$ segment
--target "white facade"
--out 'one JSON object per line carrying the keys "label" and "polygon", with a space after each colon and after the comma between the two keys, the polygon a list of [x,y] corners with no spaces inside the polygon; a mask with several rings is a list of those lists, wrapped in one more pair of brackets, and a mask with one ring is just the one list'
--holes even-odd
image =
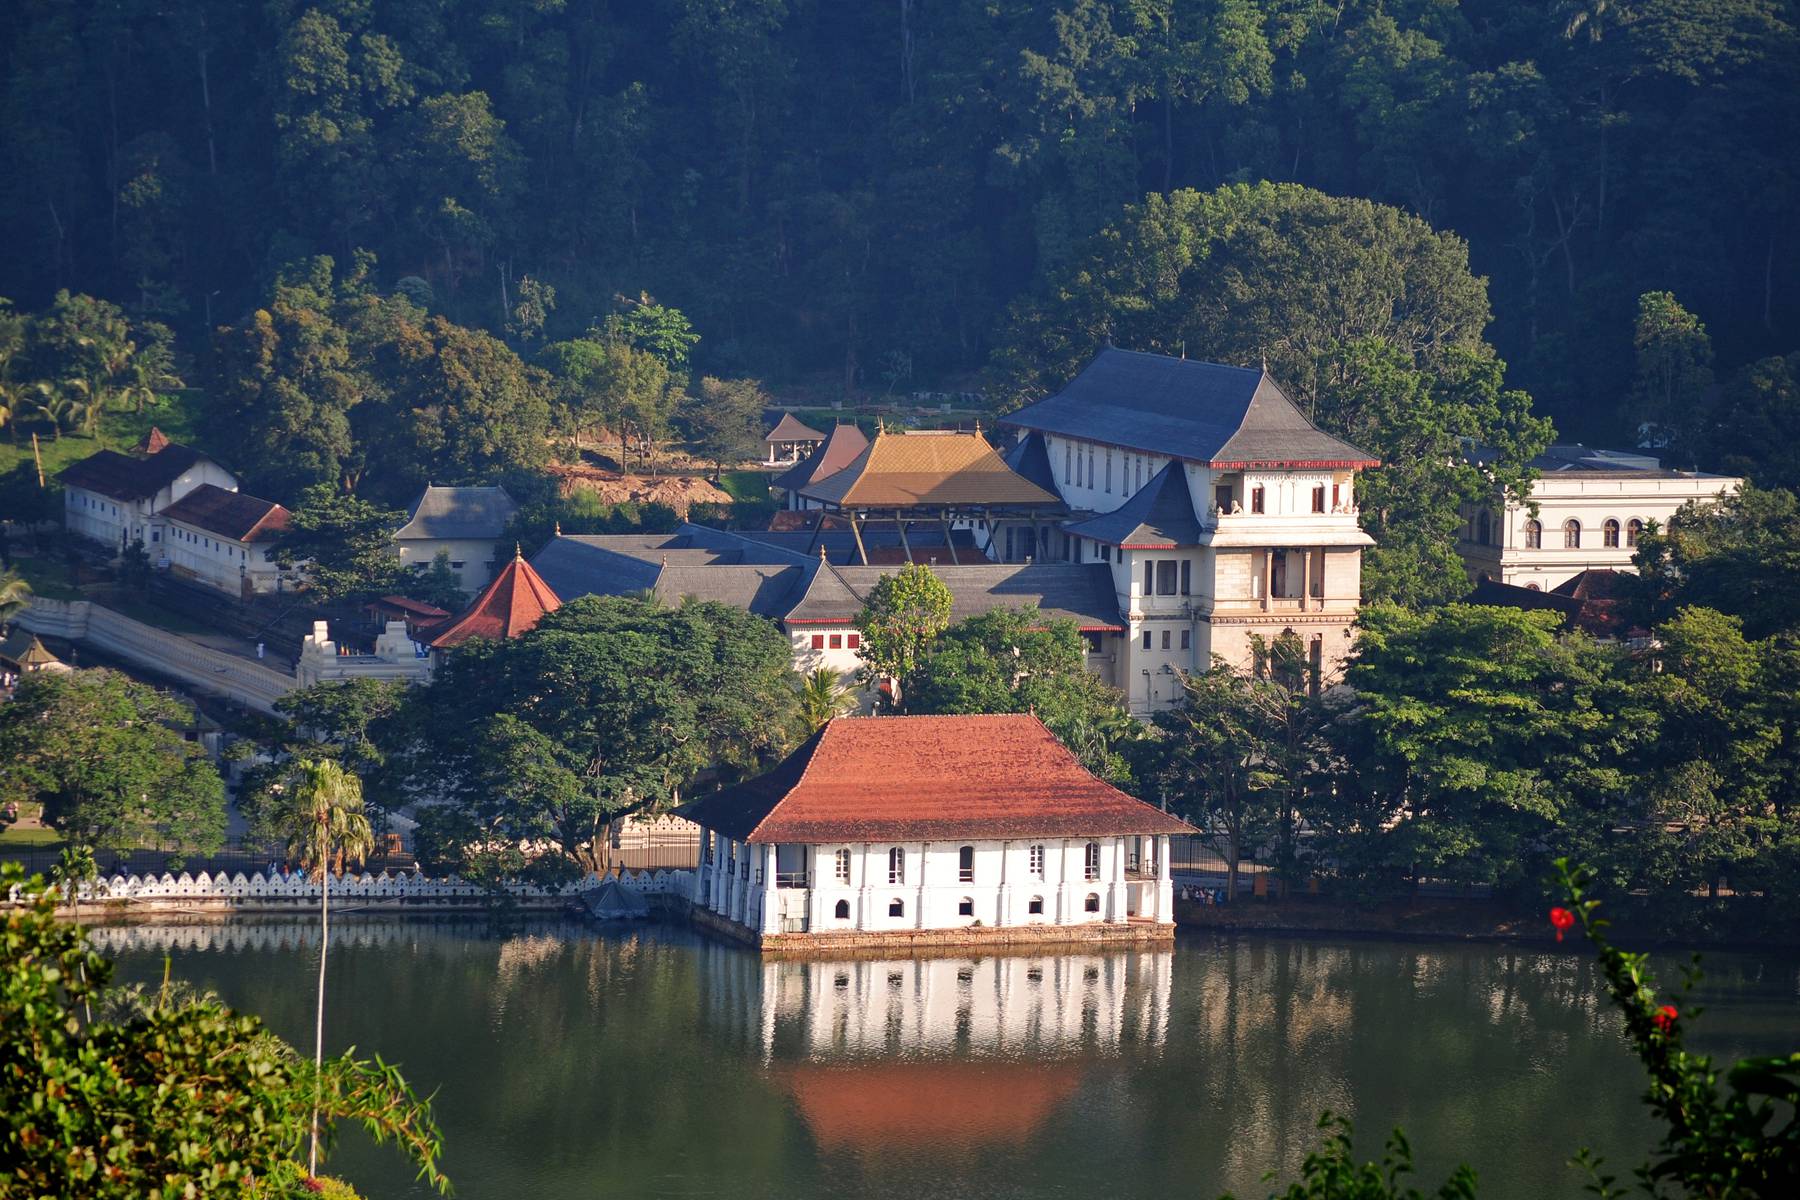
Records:
{"label": "white facade", "polygon": [[493,577],[493,561],[500,545],[499,539],[454,539],[408,538],[395,541],[397,554],[403,564],[429,569],[440,552],[447,556],[451,570],[457,576],[459,588],[471,597],[480,592]]}
{"label": "white facade", "polygon": [[953,930],[977,927],[1072,926],[1139,920],[1167,925],[1174,920],[1166,836],[983,840],[960,843],[936,842],[831,843],[781,846],[740,842],[706,830],[692,901],[697,905],[756,934]]}
{"label": "white facade", "polygon": [[267,558],[268,544],[263,541],[243,542],[176,519],[159,519],[151,526],[154,536],[152,554],[154,564],[237,597],[282,592],[298,582],[296,573]]}
{"label": "white facade", "polygon": [[65,483],[65,524],[69,531],[118,551],[125,549],[135,540],[142,540],[154,559],[163,533],[154,519],[162,510],[203,484],[209,483],[228,491],[238,491],[238,481],[234,475],[208,458],[200,455],[188,469],[150,496],[129,500],[118,499],[90,489]]}
{"label": "white facade", "polygon": [[1653,522],[1660,528],[1687,502],[1725,497],[1742,487],[1741,478],[1666,470],[1653,458],[1609,452],[1591,452],[1619,464],[1606,470],[1548,470],[1532,483],[1528,500],[1537,506],[1533,515],[1526,503],[1497,503],[1487,506],[1465,506],[1465,521],[1458,548],[1472,583],[1485,579],[1549,592],[1589,568],[1633,572],[1639,533]]}

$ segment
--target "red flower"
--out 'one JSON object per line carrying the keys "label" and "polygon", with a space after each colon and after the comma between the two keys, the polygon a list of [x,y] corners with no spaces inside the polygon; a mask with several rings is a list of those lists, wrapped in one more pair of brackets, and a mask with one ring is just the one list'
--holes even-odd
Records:
{"label": "red flower", "polygon": [[1576,918],[1572,911],[1560,906],[1554,906],[1549,911],[1549,919],[1556,932],[1556,938],[1558,942],[1562,941],[1564,932],[1575,924]]}
{"label": "red flower", "polygon": [[323,1183],[316,1177],[309,1176],[302,1182],[305,1190],[315,1193],[323,1192],[324,1188]]}
{"label": "red flower", "polygon": [[1671,1033],[1680,1015],[1676,1007],[1669,1005],[1664,1005],[1659,1008],[1652,1018],[1652,1023],[1665,1037]]}

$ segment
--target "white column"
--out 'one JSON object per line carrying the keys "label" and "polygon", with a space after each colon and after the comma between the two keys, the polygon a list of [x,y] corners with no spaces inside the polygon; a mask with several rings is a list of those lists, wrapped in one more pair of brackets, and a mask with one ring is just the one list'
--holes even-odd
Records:
{"label": "white column", "polygon": [[1126,861],[1125,838],[1116,836],[1110,843],[1112,867],[1110,872],[1103,871],[1103,875],[1110,874],[1110,906],[1105,918],[1112,922],[1124,922],[1127,918],[1127,887],[1125,867]]}
{"label": "white column", "polygon": [[1170,839],[1168,835],[1161,835],[1157,838],[1158,866],[1156,887],[1157,905],[1156,920],[1166,923],[1173,920],[1173,899],[1172,872],[1170,867],[1169,850]]}
{"label": "white column", "polygon": [[860,854],[857,858],[859,866],[853,869],[857,871],[856,880],[858,888],[856,904],[856,929],[861,930],[870,929],[871,879],[871,860],[872,848],[870,843],[863,843]]}
{"label": "white column", "polygon": [[1010,874],[1011,876],[1010,861],[1014,844],[1009,841],[1003,841],[1001,846],[1000,861],[1000,876],[997,889],[997,900],[994,924],[998,926],[1011,925],[1012,905]]}
{"label": "white column", "polygon": [[921,843],[918,854],[913,924],[915,928],[925,928],[926,890],[926,882],[927,866],[931,843]]}
{"label": "white column", "polygon": [[775,888],[776,849],[772,844],[758,847],[762,869],[761,875],[763,882],[758,926],[762,933],[767,934],[779,932],[780,903]]}
{"label": "white column", "polygon": [[1073,894],[1070,888],[1070,873],[1069,864],[1071,844],[1066,838],[1060,845],[1058,879],[1055,898],[1055,923],[1060,925],[1073,923],[1074,914],[1069,910]]}

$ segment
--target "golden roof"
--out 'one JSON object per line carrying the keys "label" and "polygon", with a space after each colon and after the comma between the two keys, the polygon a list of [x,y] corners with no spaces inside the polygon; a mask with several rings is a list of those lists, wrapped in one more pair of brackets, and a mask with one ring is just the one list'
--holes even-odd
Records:
{"label": "golden roof", "polygon": [[826,479],[801,489],[800,495],[846,507],[872,507],[1028,505],[1061,503],[1058,498],[1014,472],[980,432],[928,431],[893,433],[882,431],[856,460]]}

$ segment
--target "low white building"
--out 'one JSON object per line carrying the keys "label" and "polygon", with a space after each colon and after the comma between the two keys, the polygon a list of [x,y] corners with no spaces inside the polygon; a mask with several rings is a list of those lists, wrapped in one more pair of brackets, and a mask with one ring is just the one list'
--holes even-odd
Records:
{"label": "low white building", "polygon": [[1487,505],[1464,506],[1464,525],[1458,546],[1471,582],[1491,581],[1549,592],[1587,570],[1632,570],[1640,533],[1653,522],[1662,528],[1686,502],[1718,498],[1743,486],[1740,478],[1664,468],[1657,458],[1640,452],[1593,449],[1578,445],[1556,445],[1532,463],[1541,473],[1531,486],[1528,501],[1537,505],[1534,514],[1526,503],[1499,498]]}
{"label": "low white building", "polygon": [[153,564],[177,575],[242,598],[285,591],[298,581],[297,572],[270,560],[269,548],[287,526],[290,513],[281,504],[209,484],[200,485],[162,510],[153,521]]}
{"label": "low white building", "polygon": [[166,508],[205,483],[228,492],[238,489],[237,477],[196,449],[171,442],[155,427],[130,455],[104,449],[65,468],[57,477],[64,488],[65,525],[70,532],[97,542],[118,554],[140,539],[155,559],[163,532],[155,518]]}
{"label": "low white building", "polygon": [[1141,941],[1173,936],[1173,901],[1167,838],[1194,832],[1187,823],[1127,795],[1091,775],[1034,715],[851,718],[833,719],[775,770],[678,810],[702,828],[702,855],[691,904],[699,922],[767,948],[843,948],[894,943]]}
{"label": "low white building", "polygon": [[394,535],[396,552],[405,565],[429,568],[439,553],[445,553],[463,591],[473,597],[494,577],[493,565],[503,534],[518,506],[502,487],[444,487],[428,485],[411,506],[406,523]]}

